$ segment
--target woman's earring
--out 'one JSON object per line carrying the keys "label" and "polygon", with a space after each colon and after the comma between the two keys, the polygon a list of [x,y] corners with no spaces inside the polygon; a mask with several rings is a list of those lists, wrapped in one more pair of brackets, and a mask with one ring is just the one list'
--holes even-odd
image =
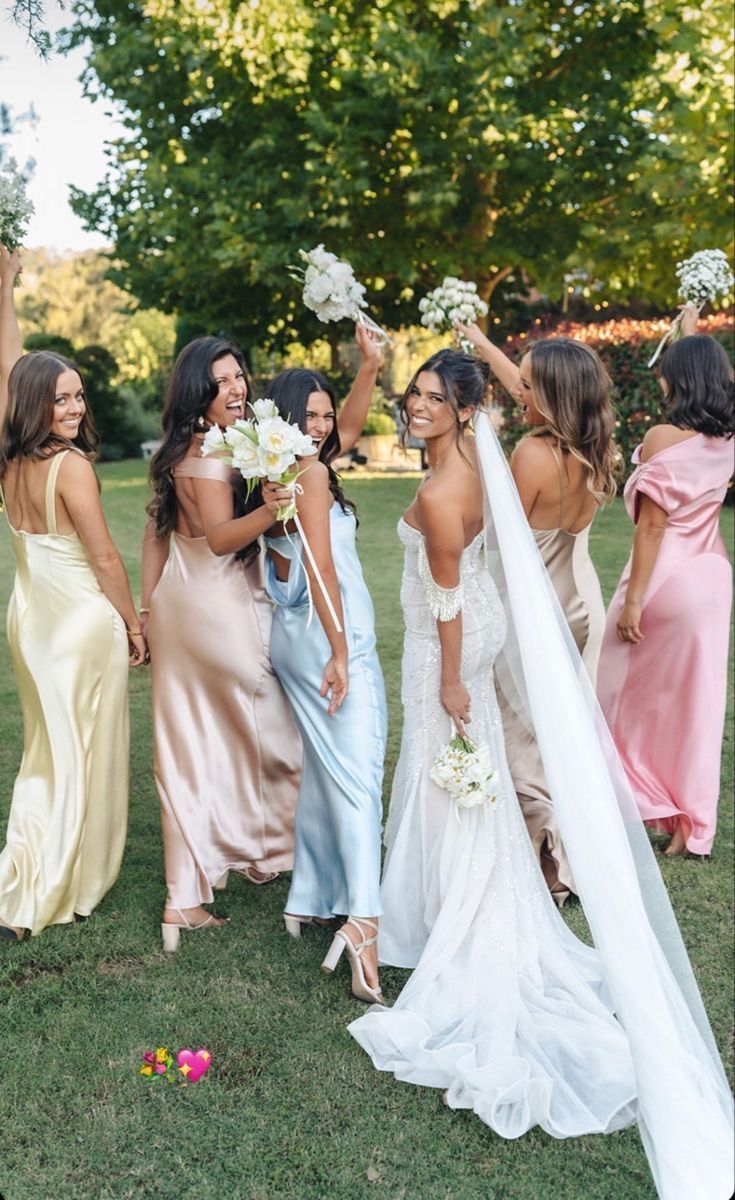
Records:
{"label": "woman's earring", "polygon": [[201,428],[205,428],[206,422],[204,416],[200,414],[196,421],[196,425]]}

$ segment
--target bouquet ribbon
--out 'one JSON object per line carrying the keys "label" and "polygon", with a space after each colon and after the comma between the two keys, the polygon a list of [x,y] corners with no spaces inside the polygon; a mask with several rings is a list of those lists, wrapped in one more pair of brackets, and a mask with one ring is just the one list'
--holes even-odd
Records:
{"label": "bouquet ribbon", "polygon": [[292,548],[297,559],[304,568],[304,572],[309,606],[309,611],[306,629],[310,627],[313,618],[314,606],[310,580],[308,572],[303,563],[298,548],[292,540],[287,528],[286,521],[292,518],[300,537],[301,542],[319,588],[338,633],[343,633],[343,629],[316,562],[307,537],[295,507],[295,496],[303,493],[303,488],[295,481],[291,486],[294,499],[291,512],[284,514],[284,533]]}
{"label": "bouquet ribbon", "polygon": [[[649,368],[654,366],[661,354],[668,341],[675,337],[676,333],[680,328],[684,313],[683,308],[663,335],[653,355],[647,364]],[[697,309],[698,314],[701,310],[701,304]]]}

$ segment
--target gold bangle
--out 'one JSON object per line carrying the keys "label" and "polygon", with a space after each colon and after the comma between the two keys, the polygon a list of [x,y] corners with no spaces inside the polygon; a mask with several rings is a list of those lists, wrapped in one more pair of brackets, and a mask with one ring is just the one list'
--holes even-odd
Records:
{"label": "gold bangle", "polygon": [[150,608],[146,607],[140,607],[139,610],[139,614],[150,614]]}
{"label": "gold bangle", "polygon": [[142,630],[140,629],[136,630],[126,629],[126,634],[129,636],[142,636]]}

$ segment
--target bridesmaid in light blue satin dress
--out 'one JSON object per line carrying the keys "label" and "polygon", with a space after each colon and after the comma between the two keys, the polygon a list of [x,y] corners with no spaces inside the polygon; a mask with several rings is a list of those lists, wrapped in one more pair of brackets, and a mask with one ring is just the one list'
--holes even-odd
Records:
{"label": "bridesmaid in light blue satin dress", "polygon": [[[314,441],[319,459],[303,459],[300,483],[305,493],[297,498],[298,513],[343,632],[339,632],[307,562],[299,534],[275,525],[267,536],[266,586],[276,606],[271,637],[271,661],[289,699],[304,745],[302,780],[297,806],[295,862],[285,918],[287,930],[297,938],[305,924],[338,925],[338,917],[349,917],[337,933],[322,968],[330,973],[345,950],[351,963],[353,994],[372,1003],[380,998],[375,941],[380,912],[380,870],[381,796],[387,719],[384,686],[376,648],[373,605],[362,575],[355,544],[356,517],[329,462],[355,444],[364,423],[380,360],[378,346],[360,326],[355,335],[363,359],[354,384],[337,420],[333,389],[323,375],[303,369],[284,370],[268,389],[282,416],[299,425]],[[263,484],[263,494],[270,508],[279,486]]]}

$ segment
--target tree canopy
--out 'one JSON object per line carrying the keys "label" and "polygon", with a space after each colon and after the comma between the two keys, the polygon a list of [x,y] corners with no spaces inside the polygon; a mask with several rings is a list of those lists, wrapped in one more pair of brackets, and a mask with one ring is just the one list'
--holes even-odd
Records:
{"label": "tree canopy", "polygon": [[[716,41],[726,18],[723,0],[704,0],[696,12],[678,0],[259,0],[242,3],[189,0],[74,0],[71,43],[88,43],[87,90],[119,105],[128,133],[109,148],[109,175],[91,195],[75,192],[74,207],[84,220],[116,243],[117,280],[144,303],[225,330],[246,343],[281,345],[296,335],[307,341],[318,332],[286,270],[299,251],[320,241],[351,262],[368,289],[373,313],[388,326],[416,319],[417,298],[447,272],[475,279],[486,298],[512,273],[559,297],[566,272],[577,267],[623,296],[644,288],[650,297],[673,301],[673,260],[686,250],[728,244],[727,167],[718,137],[728,101],[725,54]],[[672,284],[662,283],[664,262]]]}

